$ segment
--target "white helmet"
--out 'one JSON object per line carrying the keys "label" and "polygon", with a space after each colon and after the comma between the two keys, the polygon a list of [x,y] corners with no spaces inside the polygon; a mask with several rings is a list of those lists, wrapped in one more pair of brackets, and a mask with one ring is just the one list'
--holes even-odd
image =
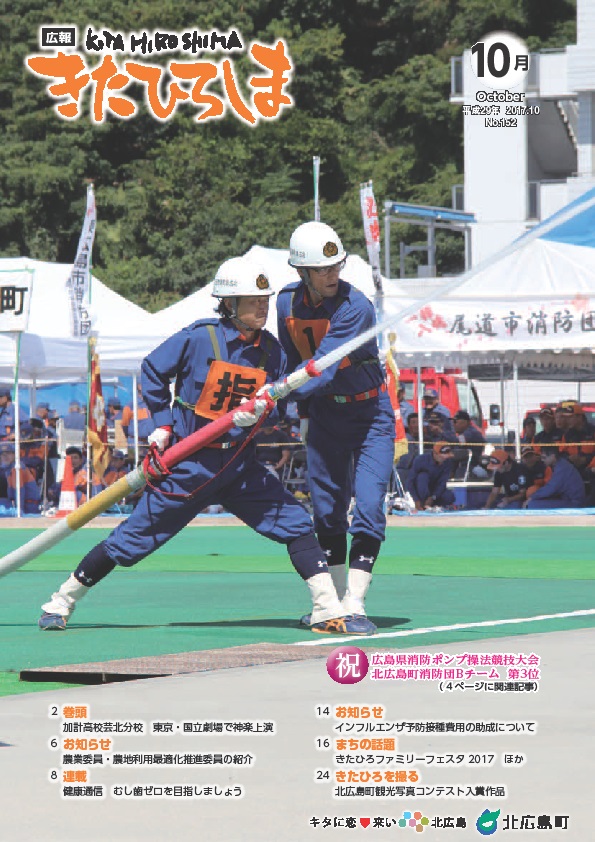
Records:
{"label": "white helmet", "polygon": [[293,233],[290,240],[290,251],[289,264],[294,267],[315,268],[329,266],[339,263],[347,257],[340,239],[335,231],[329,226],[323,223],[315,221],[310,221],[299,226]]}
{"label": "white helmet", "polygon": [[228,259],[219,267],[214,280],[211,295],[218,298],[249,296],[270,296],[274,295],[268,276],[259,264],[244,256]]}

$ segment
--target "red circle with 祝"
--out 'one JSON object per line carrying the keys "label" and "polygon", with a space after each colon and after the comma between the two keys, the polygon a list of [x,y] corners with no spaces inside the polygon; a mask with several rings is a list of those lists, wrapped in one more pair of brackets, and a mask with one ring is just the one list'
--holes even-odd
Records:
{"label": "red circle with \u795d", "polygon": [[368,673],[369,663],[366,653],[360,648],[353,646],[343,646],[335,649],[331,652],[327,659],[326,665],[329,676],[336,682],[342,684],[354,684],[362,681]]}

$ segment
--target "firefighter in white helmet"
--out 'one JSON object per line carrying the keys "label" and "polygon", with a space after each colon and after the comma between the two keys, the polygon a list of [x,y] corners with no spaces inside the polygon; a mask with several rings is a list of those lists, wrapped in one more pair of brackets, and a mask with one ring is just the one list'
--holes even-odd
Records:
{"label": "firefighter in white helmet", "polygon": [[[298,403],[303,438],[306,443],[309,480],[317,538],[327,557],[331,574],[345,611],[367,624],[370,632],[377,630],[366,615],[365,598],[372,577],[372,570],[385,536],[384,502],[393,464],[395,428],[394,417],[376,341],[372,339],[294,393]],[[319,222],[308,222],[299,226],[291,235],[289,264],[297,269],[299,281],[286,286],[277,297],[278,335],[287,355],[289,373],[301,367],[311,358],[317,359],[370,328],[376,320],[373,304],[362,292],[339,277],[347,256],[339,236],[330,226]],[[356,502],[350,527],[347,517],[352,495]],[[301,621],[309,625],[313,618],[307,614]],[[348,531],[352,535],[348,554]]]}
{"label": "firefighter in white helmet", "polygon": [[[266,398],[258,399],[253,412],[237,410],[232,430],[175,466],[157,486],[147,488],[132,515],[86,555],[70,577],[44,606],[39,625],[43,630],[64,629],[77,601],[117,566],[130,567],[167,542],[209,504],[219,504],[261,534],[287,547],[292,563],[309,588],[313,600],[313,631],[358,634],[362,623],[345,616],[307,511],[256,458],[252,432],[268,405]],[[237,407],[250,398],[266,391],[265,385],[284,376],[287,359],[278,341],[264,328],[272,289],[266,273],[248,258],[234,258],[221,265],[213,284],[213,296],[219,299],[220,318],[203,319],[178,332],[145,358],[141,377],[143,396],[158,428],[149,438],[160,451]],[[170,382],[175,381],[175,398],[171,405]]]}

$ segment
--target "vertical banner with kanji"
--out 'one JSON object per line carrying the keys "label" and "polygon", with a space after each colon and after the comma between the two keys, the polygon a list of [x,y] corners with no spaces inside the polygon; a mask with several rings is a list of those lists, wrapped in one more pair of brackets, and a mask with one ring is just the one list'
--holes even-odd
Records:
{"label": "vertical banner with kanji", "polygon": [[101,481],[109,464],[110,458],[107,441],[107,425],[101,380],[99,360],[95,347],[95,339],[90,339],[91,362],[90,393],[88,427],[88,440],[91,446],[93,469]]}
{"label": "vertical banner with kanji", "polygon": [[[382,280],[380,270],[380,231],[376,204],[373,191],[373,182],[369,181],[360,185],[360,197],[362,216],[369,261],[372,270],[372,274],[375,291],[375,306],[378,319],[382,321],[384,312],[383,303],[383,295]],[[382,349],[382,334],[379,338],[379,344]]]}
{"label": "vertical banner with kanji", "polygon": [[362,215],[369,262],[372,269],[373,280],[377,295],[382,295],[382,280],[380,270],[380,231],[376,204],[373,191],[373,182],[369,181],[360,185],[360,196]]}
{"label": "vertical banner with kanji", "polygon": [[396,338],[396,334],[392,333],[388,335],[390,343],[386,358],[387,389],[389,394],[395,417],[395,440],[394,461],[397,462],[400,457],[408,452],[408,443],[400,409],[400,403],[398,398],[399,384],[399,371],[395,357],[393,344]]}
{"label": "vertical banner with kanji", "polygon": [[67,281],[71,316],[71,332],[74,337],[88,336],[91,329],[91,320],[89,312],[91,259],[96,223],[96,209],[93,184],[87,186],[87,200],[85,217],[75,259],[72,270]]}

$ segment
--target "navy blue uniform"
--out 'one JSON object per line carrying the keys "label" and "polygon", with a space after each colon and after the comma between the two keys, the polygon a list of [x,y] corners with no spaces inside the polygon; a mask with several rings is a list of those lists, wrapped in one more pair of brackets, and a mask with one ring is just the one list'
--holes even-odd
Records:
{"label": "navy blue uniform", "polygon": [[[15,429],[15,406],[12,402],[0,408],[0,439],[5,439],[14,433]],[[24,412],[23,410],[19,409],[18,417],[21,424],[26,421],[28,416]]]}
{"label": "navy blue uniform", "polygon": [[81,431],[86,429],[86,422],[85,417],[82,413],[74,411],[75,412],[70,412],[64,416],[63,420],[64,428],[66,429],[77,430]]}
{"label": "navy blue uniform", "polygon": [[[352,495],[356,502],[349,531],[352,535],[365,536],[376,543],[376,549],[368,549],[354,560],[365,557],[369,569],[385,536],[384,500],[392,469],[394,449],[394,414],[386,388],[384,372],[379,360],[376,340],[372,339],[295,392],[301,416],[310,418],[307,446],[308,470],[315,525],[322,547],[326,537],[344,535],[348,530],[347,514]],[[337,295],[324,299],[316,306],[311,303],[305,282],[290,284],[281,291],[277,300],[279,338],[287,354],[289,372],[302,367],[309,358],[318,359],[352,338],[364,332],[375,323],[375,311],[367,296],[340,279]]]}
{"label": "navy blue uniform", "polygon": [[415,456],[407,477],[407,489],[411,494],[415,502],[423,505],[429,497],[433,497],[436,505],[443,506],[453,505],[455,498],[453,492],[446,488],[452,469],[452,459],[447,460],[441,463],[436,462],[431,451]]}
{"label": "navy blue uniform", "polygon": [[565,458],[561,457],[557,459],[551,479],[531,496],[527,508],[532,509],[559,508],[568,508],[581,507],[585,505],[586,498],[584,482],[578,470]]}
{"label": "navy blue uniform", "polygon": [[[219,504],[260,533],[278,542],[287,544],[296,538],[312,534],[312,524],[306,511],[269,471],[256,460],[254,442],[237,451],[250,432],[244,428],[234,427],[212,447],[204,448],[174,467],[171,474],[160,482],[157,491],[148,487],[131,516],[117,527],[105,542],[105,551],[112,561],[123,566],[130,566],[158,548],[181,530],[190,520],[209,504]],[[143,361],[141,382],[146,403],[157,426],[173,425],[174,439],[184,438],[217,417],[237,407],[244,397],[251,397],[261,381],[272,382],[285,374],[286,361],[284,352],[275,338],[265,330],[261,331],[255,343],[247,343],[229,320],[210,319],[196,322],[168,339]],[[209,374],[219,355],[221,366],[214,381]],[[171,407],[170,382],[175,378],[175,399]],[[214,345],[208,324],[214,333],[217,349]],[[198,401],[201,412],[202,416],[194,412]]]}

